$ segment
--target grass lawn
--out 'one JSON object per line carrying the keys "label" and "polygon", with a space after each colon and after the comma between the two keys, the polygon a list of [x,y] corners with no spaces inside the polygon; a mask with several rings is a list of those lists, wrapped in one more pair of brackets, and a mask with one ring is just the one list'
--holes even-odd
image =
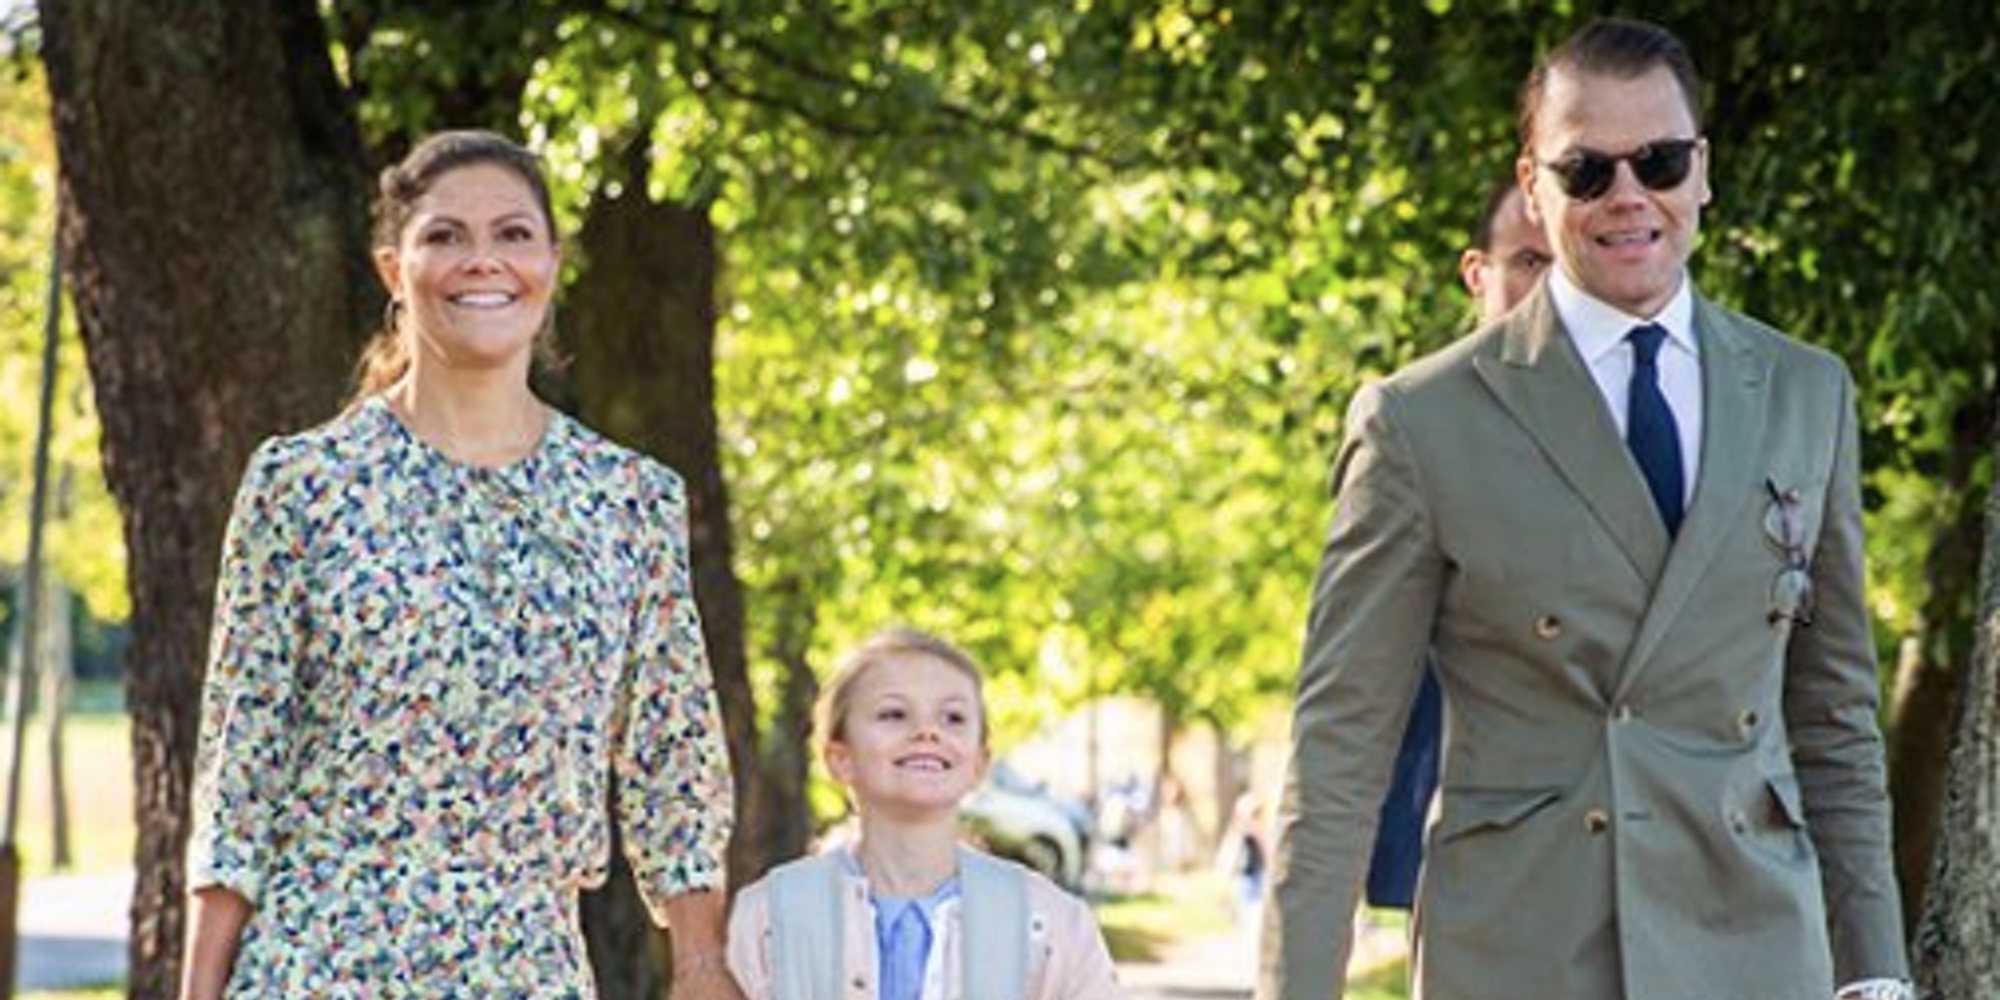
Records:
{"label": "grass lawn", "polygon": [[1164,953],[1176,940],[1220,936],[1231,932],[1233,924],[1228,886],[1218,877],[1204,873],[1159,876],[1150,892],[1112,898],[1100,903],[1095,911],[1113,958],[1120,962],[1152,962],[1161,960]]}
{"label": "grass lawn", "polygon": [[[129,717],[93,683],[80,691],[75,703],[85,707],[70,715],[65,726],[65,757],[73,864],[70,873],[105,873],[130,867],[135,845],[133,782]],[[27,731],[20,819],[16,834],[26,876],[51,875],[53,855],[46,729],[38,713]]]}
{"label": "grass lawn", "polygon": [[[1180,941],[1226,936],[1234,932],[1231,892],[1222,878],[1208,873],[1161,876],[1149,892],[1100,901],[1095,911],[1113,958],[1119,962],[1158,962]],[[1407,961],[1399,959],[1355,977],[1346,993],[1350,1000],[1407,1000]],[[1404,915],[1394,911],[1381,911],[1370,915],[1377,923],[1400,928]]]}
{"label": "grass lawn", "polygon": [[71,990],[47,991],[33,991],[20,994],[20,1000],[111,1000],[125,997],[125,989],[121,986],[106,986]]}
{"label": "grass lawn", "polygon": [[1409,995],[1407,990],[1408,968],[1406,961],[1398,960],[1350,982],[1346,994],[1349,1000],[1407,1000]]}

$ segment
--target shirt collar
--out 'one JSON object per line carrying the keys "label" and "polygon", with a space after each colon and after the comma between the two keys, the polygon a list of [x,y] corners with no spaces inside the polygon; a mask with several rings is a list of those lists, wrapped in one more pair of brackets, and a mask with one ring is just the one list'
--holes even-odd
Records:
{"label": "shirt collar", "polygon": [[942,904],[961,895],[962,887],[960,876],[956,872],[930,893],[921,897],[903,897],[886,895],[877,891],[870,885],[852,850],[843,848],[838,853],[839,865],[848,875],[859,880],[878,909],[878,916],[886,912],[892,919],[905,908],[912,905],[920,907],[927,921],[931,921]]}
{"label": "shirt collar", "polygon": [[1559,266],[1550,269],[1548,280],[1550,299],[1557,315],[1586,365],[1593,365],[1606,354],[1621,345],[1625,336],[1635,327],[1647,323],[1657,323],[1667,331],[1669,342],[1698,358],[1700,351],[1692,327],[1692,293],[1685,271],[1675,293],[1657,314],[1649,317],[1637,317],[1604,302],[1578,288]]}

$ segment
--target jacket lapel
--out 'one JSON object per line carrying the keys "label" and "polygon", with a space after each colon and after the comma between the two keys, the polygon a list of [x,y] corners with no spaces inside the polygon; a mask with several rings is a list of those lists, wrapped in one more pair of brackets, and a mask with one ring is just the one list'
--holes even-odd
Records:
{"label": "jacket lapel", "polygon": [[1615,541],[1639,578],[1649,586],[1658,578],[1670,542],[1648,489],[1607,411],[1600,393],[1556,316],[1543,285],[1505,320],[1499,352],[1474,358],[1474,369],[1505,409],[1522,426]]}
{"label": "jacket lapel", "polygon": [[1698,296],[1695,300],[1695,330],[1700,341],[1705,415],[1696,492],[1637,635],[1629,650],[1613,700],[1623,700],[1652,658],[1665,634],[1685,607],[1744,504],[1755,496],[1755,481],[1764,451],[1772,360],[1769,350],[1756,342],[1713,305]]}

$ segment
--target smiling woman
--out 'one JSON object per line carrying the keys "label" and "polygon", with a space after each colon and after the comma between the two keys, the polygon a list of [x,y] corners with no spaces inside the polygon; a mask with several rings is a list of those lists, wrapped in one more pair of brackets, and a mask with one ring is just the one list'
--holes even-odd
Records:
{"label": "smiling woman", "polygon": [[[490,132],[441,133],[381,175],[373,260],[388,297],[383,329],[363,357],[356,400],[381,394],[413,432],[457,460],[488,466],[516,461],[533,449],[546,422],[542,407],[525,388],[533,356],[551,357],[550,303],[561,258],[548,190],[533,154]],[[461,395],[497,401],[496,422],[474,428],[448,399]]]}
{"label": "smiling woman", "polygon": [[595,995],[577,922],[577,891],[606,879],[612,811],[652,918],[671,927],[676,997],[740,998],[722,963],[722,854],[731,826],[730,781],[691,582],[685,489],[677,474],[596,435],[537,400],[526,379],[536,343],[544,337],[559,253],[540,167],[532,154],[496,134],[456,132],[431,137],[383,175],[375,264],[391,298],[384,330],[363,364],[360,391],[345,413],[317,429],[265,442],[246,471],[225,542],[193,795],[188,881],[194,894],[184,997],[200,1000],[402,990],[420,996],[532,996],[578,1000]]}

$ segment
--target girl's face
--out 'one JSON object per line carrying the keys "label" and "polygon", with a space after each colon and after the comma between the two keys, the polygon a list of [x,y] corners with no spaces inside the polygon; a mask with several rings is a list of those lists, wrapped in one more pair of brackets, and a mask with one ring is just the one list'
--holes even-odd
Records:
{"label": "girl's face", "polygon": [[537,335],[544,325],[559,266],[559,254],[535,194],[525,181],[504,166],[476,163],[441,174],[415,202],[396,246],[377,250],[377,268],[391,295],[406,303],[405,324],[415,336],[416,353],[424,360],[455,369],[518,367],[525,371]]}
{"label": "girl's face", "polygon": [[877,663],[858,676],[840,739],[829,741],[825,757],[832,776],[850,788],[861,810],[912,816],[956,809],[959,802],[983,777],[987,763],[978,690],[974,680],[956,667],[930,655],[901,652]]}

